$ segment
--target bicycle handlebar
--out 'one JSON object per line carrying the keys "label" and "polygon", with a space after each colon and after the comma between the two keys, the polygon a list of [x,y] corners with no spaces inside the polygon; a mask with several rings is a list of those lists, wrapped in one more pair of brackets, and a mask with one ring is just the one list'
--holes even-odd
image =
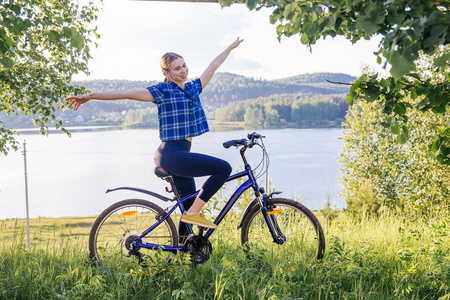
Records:
{"label": "bicycle handlebar", "polygon": [[255,144],[255,139],[261,139],[265,137],[261,135],[256,133],[257,132],[252,132],[254,133],[250,133],[247,135],[247,139],[233,140],[228,141],[223,143],[223,147],[227,149],[231,147],[232,146],[241,146],[241,145],[252,148],[251,147]]}
{"label": "bicycle handlebar", "polygon": [[249,133],[247,136],[247,137],[250,141],[251,139],[253,143],[254,139],[259,139],[265,137],[260,135],[255,132],[252,133]]}
{"label": "bicycle handlebar", "polygon": [[243,140],[231,140],[223,143],[223,147],[227,149],[231,147],[231,146],[235,146],[244,145],[246,144],[246,139],[241,139]]}

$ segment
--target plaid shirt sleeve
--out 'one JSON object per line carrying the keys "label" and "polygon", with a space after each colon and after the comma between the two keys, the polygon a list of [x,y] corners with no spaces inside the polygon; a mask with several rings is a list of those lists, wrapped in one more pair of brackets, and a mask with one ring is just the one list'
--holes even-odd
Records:
{"label": "plaid shirt sleeve", "polygon": [[161,104],[162,100],[164,96],[163,89],[163,83],[161,83],[148,87],[147,88],[155,99],[155,101],[154,103],[158,105]]}

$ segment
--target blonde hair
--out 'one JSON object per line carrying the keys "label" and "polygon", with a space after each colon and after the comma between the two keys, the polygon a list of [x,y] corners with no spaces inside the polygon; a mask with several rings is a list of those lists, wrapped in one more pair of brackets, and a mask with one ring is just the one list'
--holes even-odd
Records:
{"label": "blonde hair", "polygon": [[[182,56],[176,53],[170,52],[166,53],[161,57],[160,63],[161,69],[164,75],[165,70],[166,71],[170,71],[171,65],[173,61],[179,58],[183,58]],[[171,81],[170,80],[166,75],[163,81],[167,83]]]}

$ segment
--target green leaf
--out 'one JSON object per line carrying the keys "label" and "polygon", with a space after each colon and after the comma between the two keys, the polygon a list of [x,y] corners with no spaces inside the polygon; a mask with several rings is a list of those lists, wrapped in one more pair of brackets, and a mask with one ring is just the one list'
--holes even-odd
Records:
{"label": "green leaf", "polygon": [[52,30],[47,34],[50,41],[55,42],[60,40],[61,36],[59,32]]}
{"label": "green leaf", "polygon": [[280,25],[277,26],[276,31],[278,35],[281,35],[284,30],[285,26],[280,24]]}
{"label": "green leaf", "polygon": [[308,44],[309,40],[309,38],[307,34],[305,33],[301,35],[301,43],[305,45]]}
{"label": "green leaf", "polygon": [[314,11],[310,13],[312,23],[313,22],[317,22],[318,18],[319,18],[318,14]]}
{"label": "green leaf", "polygon": [[355,98],[356,94],[354,90],[350,90],[350,92],[348,93],[346,97],[346,101],[348,104],[348,105],[352,106],[354,103]]}
{"label": "green leaf", "polygon": [[7,57],[4,57],[0,59],[0,63],[5,67],[8,68],[12,68],[14,66],[15,62],[11,58]]}
{"label": "green leaf", "polygon": [[439,135],[443,136],[450,137],[450,128],[448,128],[444,126],[440,126],[438,130],[439,134]]}
{"label": "green leaf", "polygon": [[269,18],[270,18],[270,22],[271,24],[275,24],[278,20],[278,15],[271,14]]}
{"label": "green leaf", "polygon": [[400,55],[398,51],[394,51],[391,55],[389,59],[389,62],[392,66],[390,72],[394,78],[396,80],[400,79],[403,76],[414,70],[415,70],[415,65],[413,61],[411,61],[407,58],[401,55]]}
{"label": "green leaf", "polygon": [[360,23],[361,28],[369,35],[372,35],[378,31],[381,27],[378,25],[369,20],[368,20]]}
{"label": "green leaf", "polygon": [[433,154],[439,150],[440,142],[435,140],[436,141],[434,141],[429,145],[429,149],[433,152]]}
{"label": "green leaf", "polygon": [[80,51],[83,49],[85,41],[83,36],[79,35],[75,37],[74,36],[71,41],[74,46]]}
{"label": "green leaf", "polygon": [[395,124],[391,125],[391,133],[396,134],[396,135],[400,134],[400,128],[399,124]]}
{"label": "green leaf", "polygon": [[249,10],[253,10],[256,6],[257,4],[257,0],[246,0],[246,5]]}
{"label": "green leaf", "polygon": [[77,36],[78,34],[76,28],[72,27],[69,27],[65,26],[64,28],[63,26],[63,31],[66,37],[71,38],[72,36],[72,38]]}
{"label": "green leaf", "polygon": [[397,142],[400,144],[405,144],[408,140],[408,136],[404,133],[400,133],[402,134],[397,135]]}
{"label": "green leaf", "polygon": [[288,18],[291,13],[293,8],[293,4],[289,4],[287,5],[286,5],[283,12],[283,16],[286,18]]}
{"label": "green leaf", "polygon": [[404,133],[407,138],[408,140],[410,136],[408,127],[405,125],[403,125],[402,128],[403,133]]}
{"label": "green leaf", "polygon": [[231,5],[235,3],[235,1],[233,0],[219,0],[219,2],[222,8],[225,7],[231,6]]}
{"label": "green leaf", "polygon": [[406,105],[403,103],[397,103],[397,104],[394,109],[394,112],[399,115],[405,115],[406,113]]}
{"label": "green leaf", "polygon": [[12,5],[11,4],[10,9],[15,12],[16,15],[19,15],[21,10],[21,6],[17,4],[16,5]]}

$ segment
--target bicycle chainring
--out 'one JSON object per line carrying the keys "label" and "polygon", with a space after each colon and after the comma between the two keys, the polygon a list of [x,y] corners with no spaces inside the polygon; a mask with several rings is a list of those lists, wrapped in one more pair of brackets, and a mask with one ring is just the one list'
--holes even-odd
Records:
{"label": "bicycle chainring", "polygon": [[212,246],[209,240],[202,236],[195,235],[188,238],[185,243],[184,251],[190,255],[191,259],[190,259],[193,264],[200,264],[206,262],[209,258],[212,253]]}

